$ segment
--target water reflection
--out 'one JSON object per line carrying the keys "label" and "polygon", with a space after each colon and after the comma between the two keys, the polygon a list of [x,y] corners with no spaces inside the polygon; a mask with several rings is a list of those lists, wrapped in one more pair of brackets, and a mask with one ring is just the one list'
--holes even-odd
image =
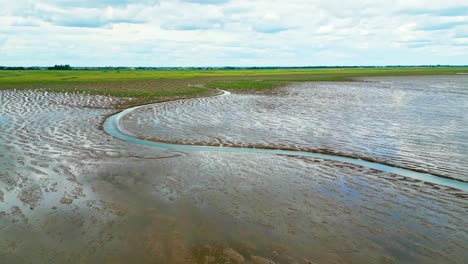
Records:
{"label": "water reflection", "polygon": [[[51,263],[77,262],[94,263],[166,263],[251,262],[269,259],[279,263],[287,263],[312,261],[320,263],[346,262],[463,263],[466,258],[466,246],[468,239],[466,212],[468,207],[466,193],[371,169],[318,158],[255,153],[178,151],[150,148],[120,141],[97,129],[104,116],[114,111],[110,107],[115,98],[33,92],[2,92],[0,96],[0,109],[5,121],[0,127],[0,257],[4,263],[44,262]],[[311,132],[306,128],[297,133],[318,135],[317,142],[324,142],[326,128]],[[208,122],[241,122],[232,110],[224,119]],[[264,96],[270,107],[263,114],[273,111],[278,104]],[[199,107],[214,109],[195,100],[193,110]],[[311,107],[307,112],[325,113],[324,109]],[[232,102],[251,108],[249,100]],[[270,123],[258,118],[256,128]],[[301,93],[301,87],[292,87],[289,93]],[[372,141],[376,136],[372,130],[365,133]],[[177,111],[180,103],[176,103],[172,110]],[[213,110],[213,116],[224,116]],[[290,142],[301,142],[293,136]],[[304,117],[297,115],[293,123]],[[192,123],[187,112],[187,124]]]}
{"label": "water reflection", "polygon": [[166,103],[140,108],[124,117],[120,124],[123,131],[128,134],[139,138],[177,143],[206,145],[276,147],[301,150],[322,150],[354,156],[369,158],[417,170],[421,170],[467,181],[468,161],[468,110],[468,78],[459,76],[455,77],[380,78],[365,82],[341,83],[312,83],[295,85],[286,89],[279,96],[237,95]]}

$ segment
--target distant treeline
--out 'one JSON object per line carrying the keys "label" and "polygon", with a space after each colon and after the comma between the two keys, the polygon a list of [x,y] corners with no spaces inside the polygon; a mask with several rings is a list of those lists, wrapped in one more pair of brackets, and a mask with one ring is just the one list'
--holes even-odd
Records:
{"label": "distant treeline", "polygon": [[52,67],[42,67],[38,66],[24,67],[20,67],[0,66],[0,70],[253,70],[257,69],[259,70],[266,69],[264,70],[281,69],[345,69],[362,68],[366,69],[379,68],[427,68],[454,67],[452,68],[461,67],[468,67],[468,65],[413,65],[409,66],[405,65],[398,65],[376,66],[291,66],[287,67],[275,66],[247,67],[236,67],[232,66],[218,67],[119,67],[114,67],[110,66],[106,67],[72,67],[67,64],[65,65],[55,65]]}
{"label": "distant treeline", "polygon": [[70,65],[66,64],[68,65],[55,65],[52,67],[48,67],[48,70],[70,70],[72,69]]}
{"label": "distant treeline", "polygon": [[4,66],[0,66],[0,70],[71,70],[75,69],[73,68],[69,65],[55,65],[52,67],[40,67],[36,66],[28,67],[14,67]]}

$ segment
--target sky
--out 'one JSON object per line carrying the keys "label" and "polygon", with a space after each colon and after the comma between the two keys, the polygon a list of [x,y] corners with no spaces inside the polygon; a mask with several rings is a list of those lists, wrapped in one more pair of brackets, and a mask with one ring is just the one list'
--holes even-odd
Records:
{"label": "sky", "polygon": [[69,64],[73,66],[236,66],[401,65],[443,64],[468,65],[468,0],[462,0],[288,0],[260,0],[183,0],[167,1],[145,0],[98,0],[0,0],[0,65],[13,66],[45,66],[59,64]]}

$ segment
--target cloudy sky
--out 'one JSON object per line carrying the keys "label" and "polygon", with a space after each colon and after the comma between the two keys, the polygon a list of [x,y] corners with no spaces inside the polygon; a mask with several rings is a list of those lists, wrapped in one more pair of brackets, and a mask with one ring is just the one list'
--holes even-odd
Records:
{"label": "cloudy sky", "polygon": [[128,0],[0,0],[0,65],[19,66],[65,64],[76,66],[271,66],[337,65],[444,64],[468,64],[468,0],[462,0],[286,0],[181,0],[167,1],[145,0],[138,1]]}

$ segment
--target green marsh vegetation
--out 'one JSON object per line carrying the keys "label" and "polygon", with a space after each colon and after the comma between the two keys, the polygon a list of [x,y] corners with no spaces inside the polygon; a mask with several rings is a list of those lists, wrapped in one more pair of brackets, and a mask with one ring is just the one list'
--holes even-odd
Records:
{"label": "green marsh vegetation", "polygon": [[321,81],[349,81],[356,77],[375,76],[400,76],[423,75],[450,75],[460,73],[468,73],[468,67],[386,67],[384,68],[300,68],[236,69],[136,69],[115,69],[71,70],[0,70],[0,90],[10,89],[23,90],[37,89],[55,92],[80,92],[92,94],[107,95],[121,97],[136,97],[142,102],[147,102],[208,95],[216,93],[218,89],[237,91],[268,91],[292,82]]}

